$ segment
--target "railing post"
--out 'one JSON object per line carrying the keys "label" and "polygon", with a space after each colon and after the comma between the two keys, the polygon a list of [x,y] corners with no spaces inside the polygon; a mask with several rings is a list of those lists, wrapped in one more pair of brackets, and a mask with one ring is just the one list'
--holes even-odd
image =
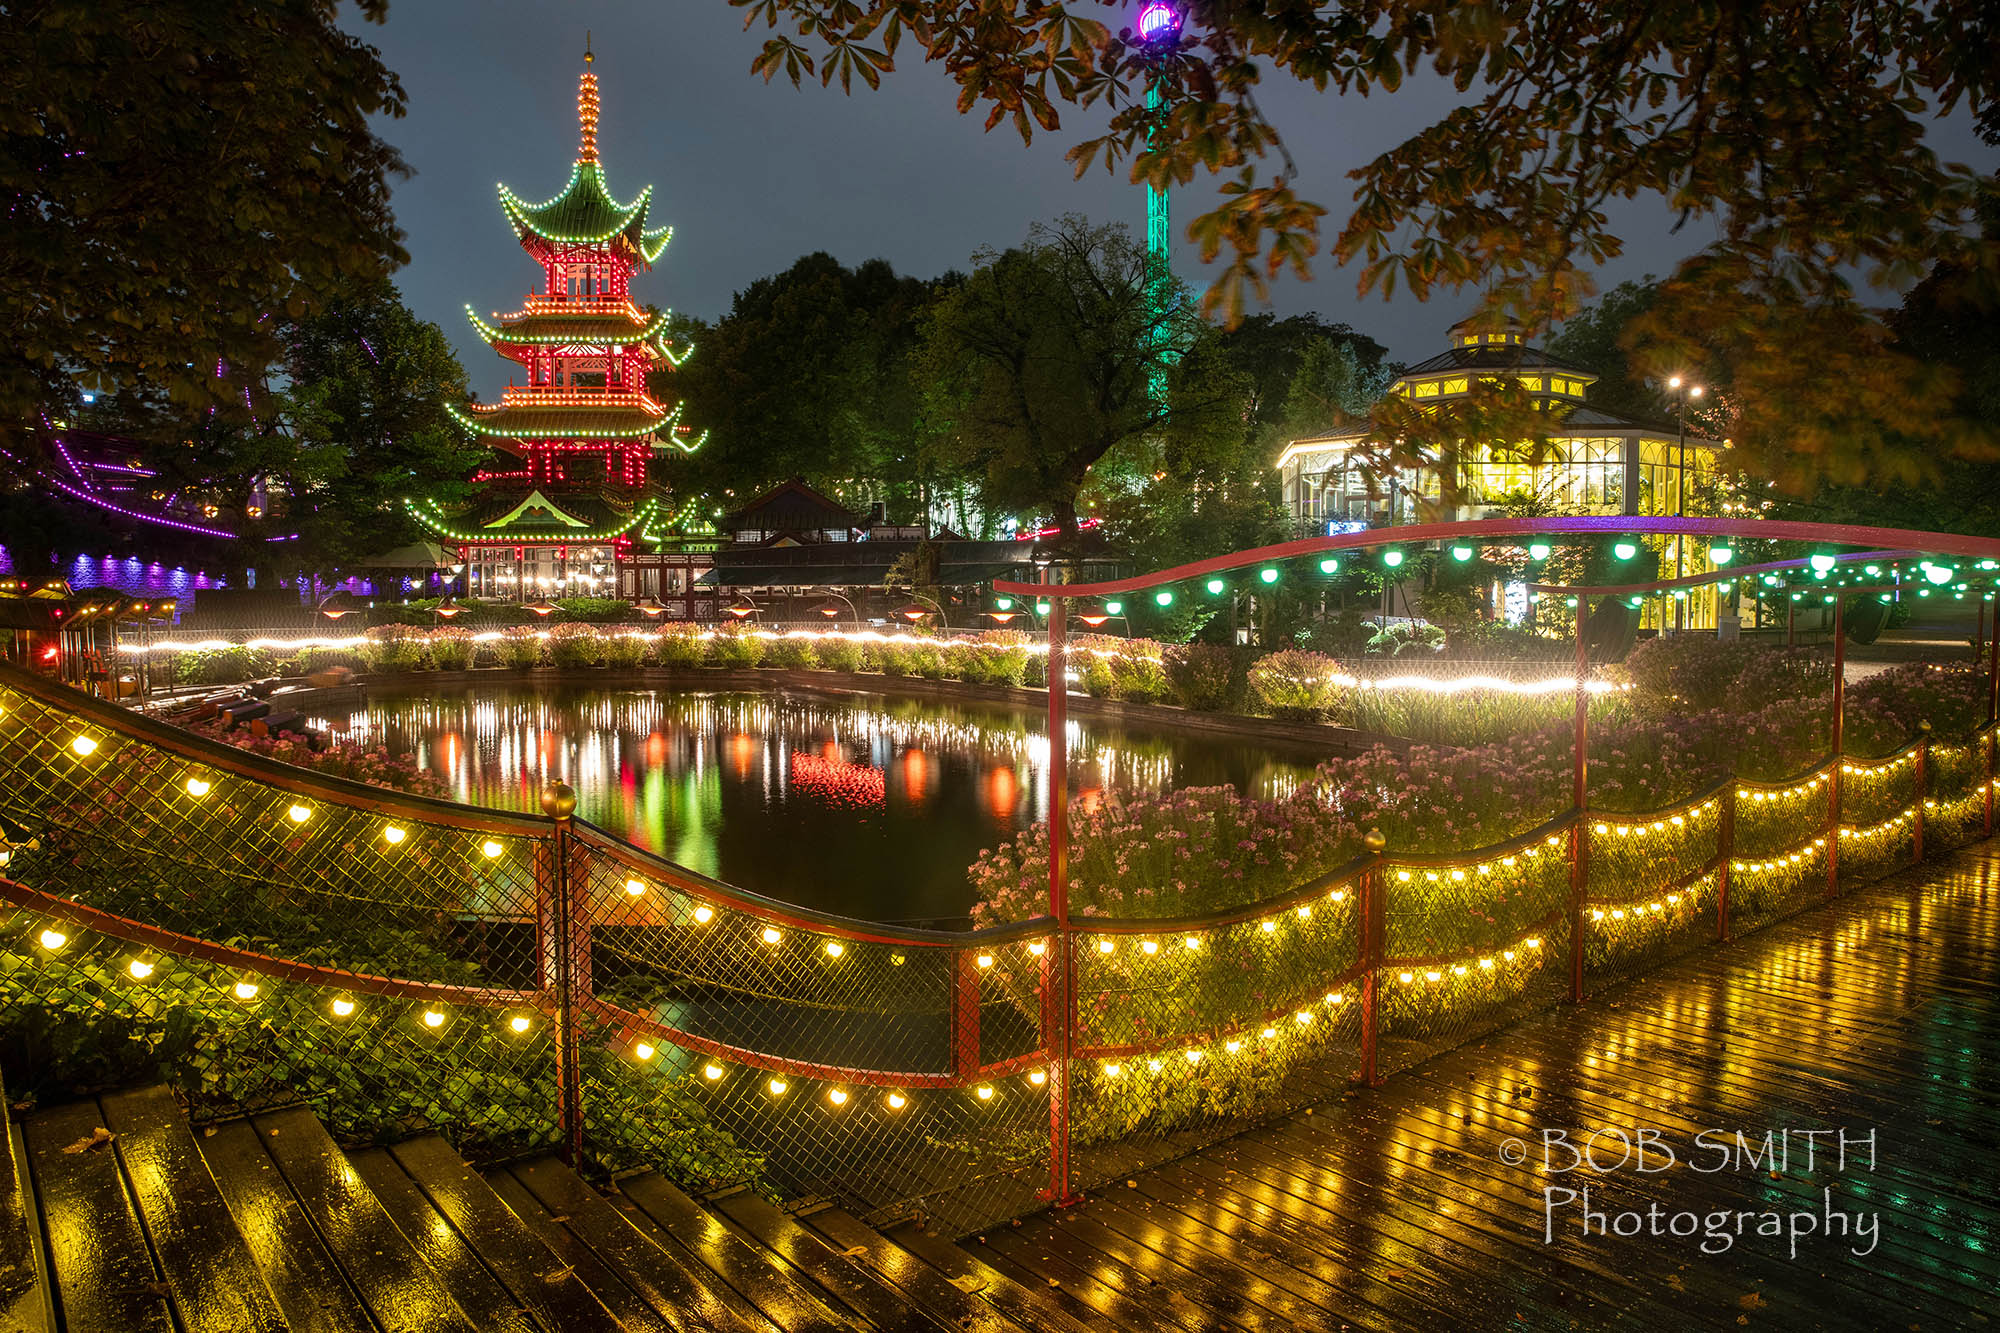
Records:
{"label": "railing post", "polygon": [[[1989,838],[1993,835],[1995,806],[1994,797],[1995,763],[1995,734],[1990,725],[1987,731],[1980,739],[1984,775],[1982,785],[1983,803],[1982,836]],[[1996,607],[1996,642],[2000,642],[2000,607]]]}
{"label": "railing post", "polygon": [[1831,728],[1832,759],[1829,771],[1829,789],[1826,836],[1827,860],[1826,897],[1832,898],[1838,895],[1839,844],[1841,831],[1844,754],[1844,597],[1836,596],[1834,622],[1834,671]]}
{"label": "railing post", "polygon": [[1364,844],[1373,857],[1372,863],[1362,872],[1358,908],[1358,954],[1362,968],[1361,1023],[1358,1080],[1364,1086],[1375,1086],[1379,1081],[1377,1062],[1377,1044],[1379,1024],[1379,992],[1384,935],[1386,879],[1383,855],[1387,839],[1377,830],[1372,830],[1364,837]]}
{"label": "railing post", "polygon": [[583,1120],[578,1007],[588,988],[589,926],[577,909],[574,864],[573,814],[577,798],[569,785],[558,782],[543,788],[541,806],[554,822],[547,857],[537,859],[538,899],[550,905],[542,950],[544,990],[552,992],[558,1111],[562,1155],[572,1167],[582,1163]]}
{"label": "railing post", "polygon": [[[1050,1075],[1050,1179],[1047,1196],[1059,1207],[1075,1201],[1071,1177],[1070,1095],[1076,1020],[1075,987],[1076,972],[1067,893],[1066,659],[1065,654],[1066,602],[1051,594],[1048,622],[1047,721],[1050,748],[1048,816],[1049,826],[1049,915],[1054,919],[1055,935],[1042,971],[1045,1010],[1053,1021],[1044,1034],[1053,1036]],[[1043,583],[1053,587],[1056,569],[1052,563],[1043,569]]]}
{"label": "railing post", "polygon": [[1928,750],[1930,745],[1931,725],[1927,719],[1918,723],[1919,738],[1915,754],[1915,793],[1913,801],[1913,865],[1924,860],[1925,804],[1927,789]]}
{"label": "railing post", "polygon": [[1733,773],[1721,807],[1718,837],[1718,875],[1717,942],[1726,942],[1729,938],[1730,901],[1733,871],[1734,840],[1739,788]]}
{"label": "railing post", "polygon": [[1581,1003],[1584,992],[1584,955],[1583,904],[1587,885],[1588,857],[1587,829],[1588,659],[1587,622],[1588,596],[1579,593],[1577,606],[1573,753],[1572,824],[1569,842],[1570,881],[1568,911],[1570,962],[1570,1002]]}
{"label": "railing post", "polygon": [[981,1062],[981,988],[975,951],[960,950],[955,952],[955,980],[952,1029],[953,1067],[956,1077],[963,1082],[969,1082],[975,1077]]}

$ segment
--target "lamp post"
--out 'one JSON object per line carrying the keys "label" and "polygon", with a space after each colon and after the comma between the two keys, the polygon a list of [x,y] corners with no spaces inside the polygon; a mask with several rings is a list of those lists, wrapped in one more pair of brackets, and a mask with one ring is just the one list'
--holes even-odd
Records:
{"label": "lamp post", "polygon": [[[1164,406],[1167,395],[1165,356],[1167,339],[1166,310],[1172,281],[1170,202],[1167,187],[1147,186],[1148,349],[1156,358],[1149,371],[1148,390],[1156,407]],[[1177,48],[1183,21],[1181,11],[1167,0],[1149,0],[1140,10],[1135,25],[1136,34],[1151,66],[1147,79],[1146,104],[1149,121],[1147,140],[1150,147],[1158,131],[1165,99],[1158,71],[1160,61]]]}
{"label": "lamp post", "polygon": [[909,595],[913,601],[927,604],[931,609],[935,610],[939,618],[940,627],[949,633],[950,629],[948,618],[942,605],[936,600],[911,591]]}
{"label": "lamp post", "polygon": [[[1685,381],[1682,376],[1676,375],[1669,378],[1667,387],[1675,393],[1677,429],[1676,517],[1685,517],[1685,508],[1687,477],[1687,459],[1685,425],[1685,407],[1689,398],[1700,398],[1704,392],[1703,386]],[[1675,540],[1676,561],[1675,568],[1676,578],[1683,577],[1685,534],[1677,534]],[[1676,605],[1676,633],[1684,628],[1686,600],[1681,598]]]}
{"label": "lamp post", "polygon": [[825,592],[829,600],[812,609],[830,621],[838,615],[838,608],[831,604],[836,601],[844,605],[854,620],[857,631],[865,628],[857,610],[851,600],[829,588]]}

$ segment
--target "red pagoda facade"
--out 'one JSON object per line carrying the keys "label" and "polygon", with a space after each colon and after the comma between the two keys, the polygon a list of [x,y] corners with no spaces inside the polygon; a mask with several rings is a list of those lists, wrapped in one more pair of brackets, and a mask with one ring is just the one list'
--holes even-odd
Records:
{"label": "red pagoda facade", "polygon": [[449,511],[433,499],[412,499],[409,510],[425,528],[458,551],[469,596],[526,602],[570,596],[658,599],[676,617],[707,619],[692,590],[714,542],[690,531],[691,502],[678,506],[655,474],[661,457],[700,447],[680,420],[680,406],[663,404],[648,389],[648,377],[686,359],[667,337],[668,315],[643,312],[631,299],[631,278],[663,254],[672,227],[648,228],[651,186],[623,204],[609,192],[597,147],[598,93],[596,74],[585,70],[578,93],[580,144],[571,179],[560,193],[541,204],[526,202],[502,184],[499,201],[524,250],[542,268],[543,284],[518,311],[486,321],[467,309],[478,334],[502,356],[522,366],[527,383],[507,386],[498,404],[447,405],[460,424],[504,452],[505,459],[477,472],[472,503]]}

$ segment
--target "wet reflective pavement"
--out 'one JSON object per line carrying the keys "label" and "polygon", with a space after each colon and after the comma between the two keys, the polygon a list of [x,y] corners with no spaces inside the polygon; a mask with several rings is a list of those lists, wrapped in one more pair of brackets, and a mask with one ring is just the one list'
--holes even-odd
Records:
{"label": "wet reflective pavement", "polygon": [[1539,1017],[1437,1058],[1367,1092],[1353,1092],[1097,1193],[1081,1205],[964,1241],[964,1247],[1023,1284],[1053,1291],[1070,1314],[1094,1326],[1156,1333],[1162,1329],[1937,1329],[1989,1327],[2000,1287],[2000,1201],[1994,1188],[2000,1125],[2000,851],[1987,844]]}

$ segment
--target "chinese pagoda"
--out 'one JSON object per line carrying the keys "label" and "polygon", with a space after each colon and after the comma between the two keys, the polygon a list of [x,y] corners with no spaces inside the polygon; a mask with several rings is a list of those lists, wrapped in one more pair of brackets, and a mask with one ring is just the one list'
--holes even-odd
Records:
{"label": "chinese pagoda", "polygon": [[498,404],[447,405],[455,419],[509,456],[475,474],[473,501],[450,512],[432,498],[410,501],[413,517],[459,553],[468,596],[529,602],[567,596],[660,600],[678,617],[705,618],[691,600],[693,581],[708,564],[707,543],[681,535],[690,506],[676,507],[652,475],[657,455],[699,447],[679,421],[680,405],[664,406],[648,390],[648,373],[671,369],[686,358],[667,339],[668,314],[650,315],[632,303],[629,280],[663,253],[673,229],[648,227],[651,186],[623,204],[609,192],[596,141],[599,101],[596,75],[585,69],[578,92],[580,145],[570,180],[558,195],[537,205],[499,186],[500,206],[528,255],[543,269],[544,288],[527,296],[524,309],[486,321],[467,308],[474,327],[496,353],[523,366],[527,384],[506,387]]}

